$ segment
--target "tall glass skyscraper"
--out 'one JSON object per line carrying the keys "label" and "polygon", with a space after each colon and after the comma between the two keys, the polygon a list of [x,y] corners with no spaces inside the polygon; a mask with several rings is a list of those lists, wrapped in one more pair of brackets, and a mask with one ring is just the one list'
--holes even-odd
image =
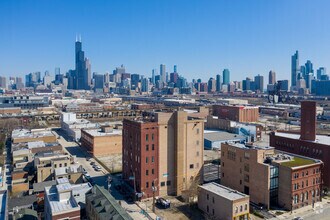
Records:
{"label": "tall glass skyscraper", "polygon": [[161,83],[165,83],[166,81],[166,68],[164,64],[161,64],[160,67],[160,79]]}
{"label": "tall glass skyscraper", "polygon": [[298,51],[296,51],[296,52],[293,56],[292,54],[291,61],[291,86],[296,86],[297,82],[297,78],[299,73],[300,68],[299,63],[299,58]]}
{"label": "tall glass skyscraper", "polygon": [[88,59],[85,59],[84,51],[82,49],[82,44],[81,39],[77,39],[75,43],[75,72],[73,82],[73,89],[82,89],[89,90],[90,88],[90,64]]}
{"label": "tall glass skyscraper", "polygon": [[229,84],[230,82],[230,71],[228,69],[224,69],[223,72],[223,84]]}

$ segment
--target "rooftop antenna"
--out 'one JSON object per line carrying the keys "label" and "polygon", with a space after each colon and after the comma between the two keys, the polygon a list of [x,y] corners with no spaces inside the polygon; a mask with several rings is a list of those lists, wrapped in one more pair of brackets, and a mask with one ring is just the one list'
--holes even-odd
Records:
{"label": "rooftop antenna", "polygon": [[78,35],[76,33],[76,43],[78,40]]}
{"label": "rooftop antenna", "polygon": [[79,35],[79,42],[83,42],[81,40],[81,35]]}

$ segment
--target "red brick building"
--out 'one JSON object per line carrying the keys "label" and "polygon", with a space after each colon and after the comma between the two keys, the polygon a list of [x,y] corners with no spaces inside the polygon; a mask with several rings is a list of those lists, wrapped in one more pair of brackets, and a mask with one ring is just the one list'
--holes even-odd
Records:
{"label": "red brick building", "polygon": [[259,108],[254,106],[240,106],[220,105],[213,105],[213,115],[216,116],[221,119],[225,119],[240,122],[255,122],[259,120]]}
{"label": "red brick building", "polygon": [[292,153],[309,157],[322,160],[324,162],[323,173],[323,184],[328,187],[330,187],[330,137],[323,135],[316,135],[316,103],[311,101],[302,101],[301,104],[301,129],[300,134],[298,133],[272,132],[270,135],[270,145],[276,148],[276,149]]}
{"label": "red brick building", "polygon": [[[129,120],[124,120],[123,123],[123,179],[127,181],[134,187],[136,192],[143,192],[145,195],[145,197],[151,197],[153,193],[152,188],[153,185],[158,185],[158,173],[159,167],[158,152],[159,148],[158,139],[158,126],[156,122],[137,121]],[[155,193],[158,195],[158,192]]]}

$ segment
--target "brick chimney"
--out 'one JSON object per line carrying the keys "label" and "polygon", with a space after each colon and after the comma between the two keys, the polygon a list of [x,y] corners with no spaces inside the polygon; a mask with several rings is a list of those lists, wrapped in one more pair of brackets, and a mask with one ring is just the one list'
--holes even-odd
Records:
{"label": "brick chimney", "polygon": [[300,139],[303,140],[315,141],[316,137],[316,102],[312,101],[302,101],[301,104],[301,122]]}

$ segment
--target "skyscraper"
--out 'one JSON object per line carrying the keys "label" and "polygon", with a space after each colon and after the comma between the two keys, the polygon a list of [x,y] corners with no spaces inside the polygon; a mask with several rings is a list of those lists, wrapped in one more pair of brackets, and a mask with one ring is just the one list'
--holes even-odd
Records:
{"label": "skyscraper", "polygon": [[230,80],[230,71],[228,69],[224,69],[223,72],[223,84],[229,84]]}
{"label": "skyscraper", "polygon": [[269,84],[275,84],[276,82],[276,73],[275,72],[271,70],[269,73]]}
{"label": "skyscraper", "polygon": [[222,75],[218,74],[216,76],[216,91],[219,92],[221,91],[221,76]]}
{"label": "skyscraper", "polygon": [[255,90],[260,90],[258,91],[263,92],[264,88],[264,87],[263,83],[264,85],[263,75],[262,77],[259,73],[256,77],[255,75],[255,81],[254,79],[255,83]]}
{"label": "skyscraper", "polygon": [[165,83],[166,81],[166,66],[163,64],[161,64],[160,67],[160,79],[161,83]]}
{"label": "skyscraper", "polygon": [[306,64],[305,62],[306,71],[306,75],[308,75],[310,73],[314,73],[313,66],[312,62],[310,60],[307,60]]}
{"label": "skyscraper", "polygon": [[174,65],[174,73],[177,73],[177,65]]}
{"label": "skyscraper", "polygon": [[89,80],[90,76],[88,75],[90,72],[90,67],[89,60],[85,58],[84,52],[82,49],[82,44],[81,39],[77,38],[75,44],[75,72],[73,80],[73,89],[86,89],[86,90],[90,89],[90,84]]}
{"label": "skyscraper", "polygon": [[7,88],[6,77],[0,76],[0,88],[6,89]]}
{"label": "skyscraper", "polygon": [[157,69],[153,69],[152,72],[152,80],[151,81],[154,86],[156,82],[155,78],[157,74]]}
{"label": "skyscraper", "polygon": [[326,73],[326,68],[324,67],[320,67],[317,71],[317,79],[320,80],[321,80],[323,74],[324,76]]}
{"label": "skyscraper", "polygon": [[215,92],[216,90],[216,80],[215,79],[211,77],[208,82],[208,92],[211,93]]}
{"label": "skyscraper", "polygon": [[291,86],[294,87],[297,85],[297,79],[300,67],[299,64],[299,55],[297,50],[296,52],[293,56],[292,54],[291,61]]}

